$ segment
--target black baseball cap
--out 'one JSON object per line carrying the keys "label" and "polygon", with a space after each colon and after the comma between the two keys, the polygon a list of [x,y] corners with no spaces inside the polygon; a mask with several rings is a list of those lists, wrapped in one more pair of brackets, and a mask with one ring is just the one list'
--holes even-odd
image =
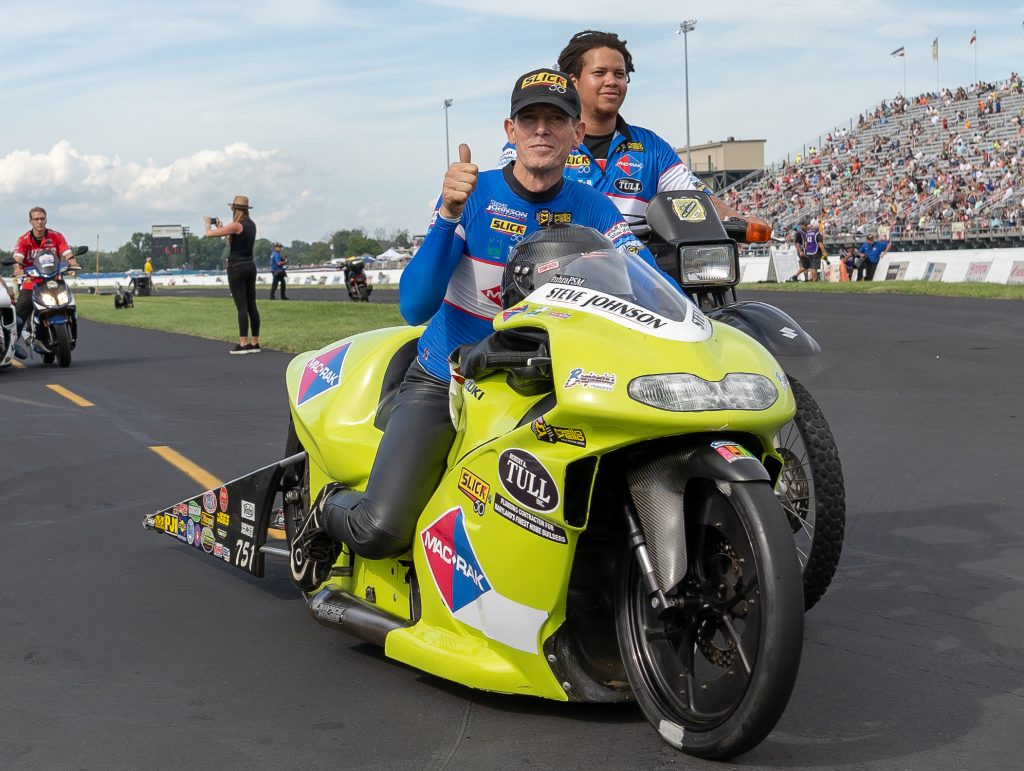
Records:
{"label": "black baseball cap", "polygon": [[580,115],[580,103],[577,91],[569,75],[557,70],[542,68],[524,74],[517,80],[511,96],[510,118],[514,116],[525,107],[536,104],[549,104],[557,107],[576,120]]}

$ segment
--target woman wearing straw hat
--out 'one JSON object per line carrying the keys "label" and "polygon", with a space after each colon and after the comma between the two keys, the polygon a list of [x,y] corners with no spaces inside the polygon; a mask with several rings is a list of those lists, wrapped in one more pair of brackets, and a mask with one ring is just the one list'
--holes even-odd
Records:
{"label": "woman wearing straw hat", "polygon": [[254,353],[261,350],[259,343],[260,318],[256,303],[255,286],[257,273],[253,256],[253,250],[256,237],[256,226],[249,214],[249,197],[237,194],[229,205],[232,211],[232,222],[222,227],[219,219],[215,220],[205,216],[205,237],[227,237],[230,245],[227,267],[228,285],[238,313],[239,343],[228,352],[232,354]]}

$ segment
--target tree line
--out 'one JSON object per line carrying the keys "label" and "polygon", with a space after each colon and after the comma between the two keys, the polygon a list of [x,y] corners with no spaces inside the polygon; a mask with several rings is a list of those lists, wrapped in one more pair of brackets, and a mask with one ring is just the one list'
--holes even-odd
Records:
{"label": "tree line", "polygon": [[[184,268],[199,270],[220,270],[224,268],[229,248],[226,239],[208,239],[189,233],[184,244],[175,250],[159,249],[154,253],[151,233],[135,232],[128,241],[116,249],[99,253],[100,272],[122,272],[142,269],[147,256],[152,257],[155,270]],[[365,254],[376,255],[392,247],[410,247],[411,240],[407,230],[386,231],[380,228],[371,237],[361,228],[335,231],[317,241],[310,243],[295,239],[289,244],[283,244],[283,253],[291,266],[323,264],[335,257],[357,256]],[[258,237],[253,248],[257,267],[268,267],[273,241]],[[97,255],[93,249],[80,260],[86,270],[95,269]],[[13,252],[0,249],[0,259],[10,258]],[[8,267],[2,273],[11,275]]]}

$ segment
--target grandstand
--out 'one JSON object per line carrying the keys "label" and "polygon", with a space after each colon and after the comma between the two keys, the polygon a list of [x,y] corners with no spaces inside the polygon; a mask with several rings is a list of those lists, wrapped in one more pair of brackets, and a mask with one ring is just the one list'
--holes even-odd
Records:
{"label": "grandstand", "polygon": [[857,241],[870,232],[892,240],[901,251],[1024,246],[1024,84],[1015,72],[1007,80],[922,94],[908,101],[899,95],[823,136],[820,147],[809,148],[791,160],[759,171],[721,191],[725,200],[742,212],[755,213],[770,220],[777,235],[789,234],[802,218],[818,220],[829,244]]}

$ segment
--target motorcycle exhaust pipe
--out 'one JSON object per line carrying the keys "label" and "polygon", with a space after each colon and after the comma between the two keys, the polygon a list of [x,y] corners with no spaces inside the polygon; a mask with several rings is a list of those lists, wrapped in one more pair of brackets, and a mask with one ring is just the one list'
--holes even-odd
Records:
{"label": "motorcycle exhaust pipe", "polygon": [[364,641],[383,647],[388,633],[406,625],[408,622],[379,609],[345,592],[330,588],[322,590],[307,601],[308,610],[315,621],[328,628],[344,631],[355,636]]}

